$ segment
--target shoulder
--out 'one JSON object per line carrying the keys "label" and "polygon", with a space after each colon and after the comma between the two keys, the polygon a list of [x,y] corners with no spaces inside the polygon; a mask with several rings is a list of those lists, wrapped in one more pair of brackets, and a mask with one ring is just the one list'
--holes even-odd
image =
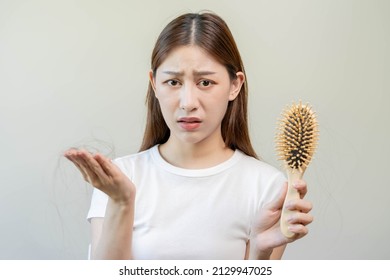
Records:
{"label": "shoulder", "polygon": [[244,192],[253,198],[253,206],[256,211],[264,205],[277,197],[286,180],[284,173],[272,165],[263,161],[247,155],[240,151],[236,151],[239,153],[239,160],[234,168],[235,179],[240,188],[240,192]]}
{"label": "shoulder", "polygon": [[131,178],[135,167],[142,168],[146,166],[150,166],[150,165],[152,161],[153,153],[156,148],[156,146],[147,150],[132,154],[116,158],[113,161],[122,171],[123,172]]}
{"label": "shoulder", "polygon": [[151,155],[152,152],[155,147],[153,147],[147,150],[132,154],[116,158],[114,161],[116,164],[121,165],[131,163],[137,161],[144,161],[150,159]]}
{"label": "shoulder", "polygon": [[273,176],[279,176],[284,174],[277,168],[270,164],[263,161],[247,155],[242,152],[238,150],[237,152],[240,154],[239,168],[245,170],[252,172],[265,174],[272,177]]}
{"label": "shoulder", "polygon": [[248,185],[254,185],[254,188],[271,197],[273,197],[277,194],[279,190],[287,180],[286,176],[282,171],[270,164],[263,161],[247,155],[239,151],[241,153],[240,160],[237,165],[236,174],[240,174],[239,176],[243,182]]}
{"label": "shoulder", "polygon": [[282,171],[270,164],[244,154],[242,152],[241,160],[239,165],[240,170],[239,171],[243,180],[249,185],[254,184],[254,192],[258,194],[257,199],[258,197],[258,209],[267,203],[275,199],[278,195],[280,191],[287,179],[285,175]]}

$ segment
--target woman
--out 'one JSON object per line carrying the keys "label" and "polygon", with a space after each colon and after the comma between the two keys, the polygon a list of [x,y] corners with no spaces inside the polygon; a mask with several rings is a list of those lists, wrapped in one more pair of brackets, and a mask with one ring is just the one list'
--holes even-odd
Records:
{"label": "woman", "polygon": [[311,204],[303,199],[307,189],[304,181],[296,182],[295,186],[301,195],[301,199],[291,202],[287,207],[298,210],[298,214],[290,217],[290,230],[297,234],[291,239],[284,238],[279,228],[280,214],[286,192],[285,178],[281,172],[258,159],[250,142],[247,123],[247,86],[245,72],[238,49],[226,23],[217,15],[209,13],[181,15],[167,25],[158,38],[152,54],[149,89],[147,94],[148,116],[143,142],[139,153],[111,161],[100,154],[93,155],[83,150],[70,149],[64,155],[78,167],[85,180],[95,187],[91,207],[88,215],[92,228],[92,258],[107,259],[281,259],[286,244],[307,235],[307,224],[312,222]]}

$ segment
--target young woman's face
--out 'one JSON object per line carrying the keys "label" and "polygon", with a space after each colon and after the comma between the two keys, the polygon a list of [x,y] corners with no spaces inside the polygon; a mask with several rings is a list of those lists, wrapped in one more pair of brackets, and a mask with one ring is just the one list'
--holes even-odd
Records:
{"label": "young woman's face", "polygon": [[241,71],[237,73],[237,79],[231,80],[225,67],[202,49],[196,46],[183,46],[177,48],[172,51],[158,68],[154,78],[152,72],[150,72],[150,79],[161,108],[162,113],[167,125],[171,132],[171,136],[178,140],[193,144],[212,139],[218,141],[222,140],[221,131],[221,123],[226,111],[228,103],[236,98],[244,81],[244,75]]}

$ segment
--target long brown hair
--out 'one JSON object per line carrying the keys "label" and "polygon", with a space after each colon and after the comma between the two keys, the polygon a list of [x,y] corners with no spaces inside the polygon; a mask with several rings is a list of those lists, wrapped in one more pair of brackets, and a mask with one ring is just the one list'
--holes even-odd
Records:
{"label": "long brown hair", "polygon": [[[245,74],[244,67],[235,41],[226,23],[217,15],[210,13],[188,13],[178,17],[169,23],[163,30],[158,38],[152,53],[151,60],[151,67],[154,77],[158,68],[173,49],[180,46],[195,45],[201,47],[211,55],[219,62],[226,67],[231,80],[236,79],[236,73],[240,71]],[[234,100],[229,102],[226,113],[221,124],[221,133],[226,146],[234,150],[238,149],[250,156],[258,158],[251,144],[248,128],[247,113],[248,88],[246,79],[240,92]],[[149,84],[146,100],[148,110],[144,136],[140,151],[146,150],[157,144],[161,144],[166,142],[170,135],[170,131],[163,117],[158,100],[155,96],[152,86]]]}

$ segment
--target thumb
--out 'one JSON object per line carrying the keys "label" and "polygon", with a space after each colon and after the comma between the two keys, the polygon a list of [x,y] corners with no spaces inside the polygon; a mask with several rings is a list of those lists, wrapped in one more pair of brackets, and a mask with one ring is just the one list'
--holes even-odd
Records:
{"label": "thumb", "polygon": [[288,183],[286,182],[285,182],[279,193],[277,197],[267,205],[267,208],[274,211],[280,210],[283,206],[284,200],[286,196],[287,192]]}

